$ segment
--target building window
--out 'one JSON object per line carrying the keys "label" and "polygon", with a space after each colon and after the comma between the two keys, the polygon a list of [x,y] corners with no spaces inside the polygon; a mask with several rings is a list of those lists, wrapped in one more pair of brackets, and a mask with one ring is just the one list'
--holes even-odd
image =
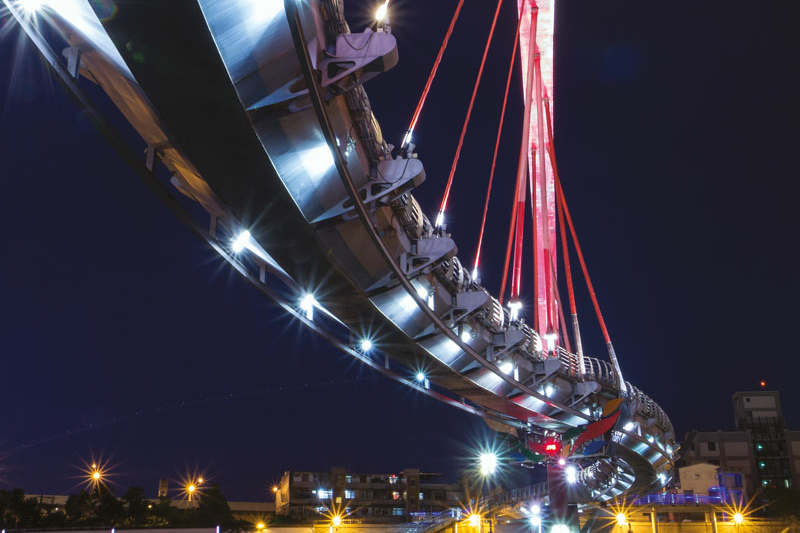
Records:
{"label": "building window", "polygon": [[389,478],[389,483],[392,484],[397,484],[398,480],[397,476],[395,475],[391,475]]}
{"label": "building window", "polygon": [[302,473],[301,480],[304,482],[308,482],[309,480],[309,475],[308,473],[304,473],[303,475]]}
{"label": "building window", "polygon": [[346,483],[351,483],[352,481],[352,476],[350,475],[345,475]]}
{"label": "building window", "polygon": [[707,442],[708,451],[717,451],[716,442]]}
{"label": "building window", "polygon": [[394,507],[392,510],[392,515],[395,516],[403,516],[404,512],[403,513],[404,509],[401,507]]}
{"label": "building window", "polygon": [[356,496],[355,491],[353,490],[346,489],[345,492],[345,498],[350,499],[354,499]]}
{"label": "building window", "polygon": [[319,489],[318,488],[317,493],[319,499],[330,499],[332,496],[332,489],[330,490],[323,489]]}
{"label": "building window", "polygon": [[419,495],[419,499],[422,500],[424,499],[424,496],[422,492],[420,492]]}
{"label": "building window", "polygon": [[395,500],[399,500],[400,498],[400,493],[397,491],[393,491],[392,494],[392,499]]}

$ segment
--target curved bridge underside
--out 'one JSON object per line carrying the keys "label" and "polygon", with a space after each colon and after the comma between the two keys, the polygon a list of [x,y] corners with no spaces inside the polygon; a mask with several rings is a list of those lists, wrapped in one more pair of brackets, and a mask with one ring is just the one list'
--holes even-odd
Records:
{"label": "curved bridge underside", "polygon": [[[49,0],[36,22],[12,0],[3,0],[58,73],[87,78],[101,87],[148,146],[139,175],[151,172],[157,159],[171,172],[170,184],[192,201],[180,212],[185,219],[199,205],[209,216],[208,229],[192,226],[254,285],[336,345],[380,371],[434,397],[523,433],[547,430],[561,432],[600,418],[605,402],[620,396],[620,385],[609,363],[588,357],[580,358],[563,350],[544,350],[541,337],[521,320],[512,320],[506,310],[461,266],[452,237],[435,231],[410,192],[425,180],[423,165],[414,155],[394,157],[371,110],[362,82],[391,68],[398,60],[396,39],[384,30],[350,34],[339,0],[149,0],[127,3],[112,17],[102,20],[87,0]],[[570,458],[583,468],[570,496],[573,501],[602,501],[630,491],[641,493],[660,489],[668,481],[677,452],[672,424],[657,404],[628,382],[624,415],[607,444],[591,455]],[[65,67],[44,52],[48,46],[35,27],[46,20],[67,44]],[[412,376],[422,371],[427,379],[416,383]],[[360,340],[369,339],[373,348],[364,350]],[[74,92],[81,89],[69,80],[64,84]]]}

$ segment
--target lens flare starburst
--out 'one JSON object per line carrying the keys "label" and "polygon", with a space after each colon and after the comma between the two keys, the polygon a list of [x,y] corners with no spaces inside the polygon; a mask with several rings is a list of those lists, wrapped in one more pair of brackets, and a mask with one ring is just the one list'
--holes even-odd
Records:
{"label": "lens flare starburst", "polygon": [[207,484],[207,480],[199,472],[195,471],[193,472],[188,472],[182,476],[180,478],[178,482],[179,497],[190,502],[194,501],[202,496],[203,490]]}
{"label": "lens flare starburst", "polygon": [[84,464],[81,468],[82,475],[81,476],[82,481],[88,491],[92,492],[96,492],[102,487],[107,487],[110,481],[111,469],[108,463],[98,459]]}

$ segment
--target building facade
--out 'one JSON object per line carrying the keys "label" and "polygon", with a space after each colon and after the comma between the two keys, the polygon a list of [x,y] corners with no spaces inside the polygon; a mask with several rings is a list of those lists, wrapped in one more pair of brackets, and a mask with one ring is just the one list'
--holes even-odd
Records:
{"label": "building facade", "polygon": [[781,406],[779,393],[775,391],[736,392],[732,397],[736,430],[692,431],[686,434],[681,461],[685,465],[704,463],[718,466],[727,471],[737,471],[743,474],[747,493],[753,495],[759,488],[800,488],[800,432],[787,429]]}
{"label": "building facade", "polygon": [[395,474],[358,474],[346,472],[344,468],[334,468],[330,472],[288,471],[284,473],[279,484],[275,502],[277,514],[313,519],[327,513],[347,514],[350,519],[383,519],[387,521],[409,521],[418,513],[433,513],[451,510],[460,511],[463,491],[458,484],[437,483],[438,474],[429,474],[408,468]]}

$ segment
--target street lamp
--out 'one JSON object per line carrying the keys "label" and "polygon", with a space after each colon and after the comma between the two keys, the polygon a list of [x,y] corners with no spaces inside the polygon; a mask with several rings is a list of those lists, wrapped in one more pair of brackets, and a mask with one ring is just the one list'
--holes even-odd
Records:
{"label": "street lamp", "polygon": [[732,520],[733,518],[733,523],[738,526],[739,525],[743,524],[744,520],[744,517],[742,513],[737,512],[733,515]]}

